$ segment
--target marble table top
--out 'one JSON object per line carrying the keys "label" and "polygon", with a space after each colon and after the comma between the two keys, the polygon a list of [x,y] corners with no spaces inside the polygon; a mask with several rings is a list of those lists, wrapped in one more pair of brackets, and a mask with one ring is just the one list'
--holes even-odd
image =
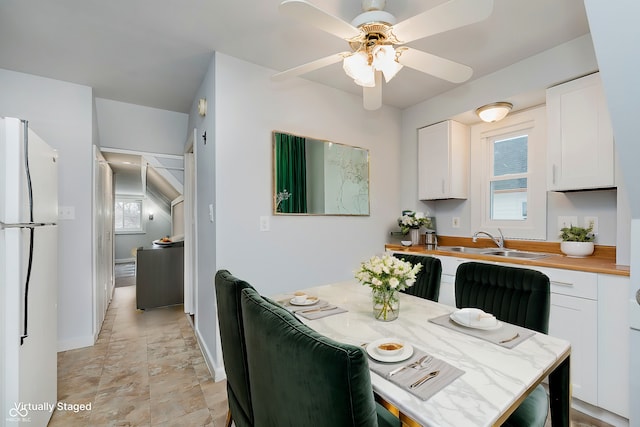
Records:
{"label": "marble table top", "polygon": [[[349,311],[314,320],[300,319],[311,328],[339,342],[361,345],[385,337],[397,337],[428,353],[466,372],[426,401],[421,400],[382,377],[372,372],[371,379],[374,391],[381,397],[398,408],[404,414],[423,426],[492,426],[501,423],[517,406],[525,394],[536,386],[563,360],[570,355],[570,345],[567,341],[537,333],[511,349],[432,323],[429,319],[454,311],[454,307],[404,294],[400,294],[400,314],[398,319],[390,322],[383,322],[373,318],[370,288],[358,283],[354,280],[305,289],[307,294],[316,296]],[[285,298],[290,295],[278,295],[275,300]]]}

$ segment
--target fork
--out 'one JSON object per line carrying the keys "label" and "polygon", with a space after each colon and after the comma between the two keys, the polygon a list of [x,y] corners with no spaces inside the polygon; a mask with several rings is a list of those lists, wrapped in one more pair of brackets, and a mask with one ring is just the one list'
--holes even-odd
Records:
{"label": "fork", "polygon": [[411,363],[397,368],[389,372],[387,375],[388,378],[408,368],[413,368],[420,367],[421,369],[424,368],[423,364],[428,363],[432,360],[432,356],[428,355],[424,355],[424,356],[417,360]]}

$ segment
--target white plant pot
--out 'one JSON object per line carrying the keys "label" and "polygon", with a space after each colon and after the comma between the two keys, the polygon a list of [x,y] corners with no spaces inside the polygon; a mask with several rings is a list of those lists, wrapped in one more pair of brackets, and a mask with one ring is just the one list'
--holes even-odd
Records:
{"label": "white plant pot", "polygon": [[588,256],[592,254],[594,250],[594,242],[561,242],[560,248],[563,253],[570,257],[584,257]]}

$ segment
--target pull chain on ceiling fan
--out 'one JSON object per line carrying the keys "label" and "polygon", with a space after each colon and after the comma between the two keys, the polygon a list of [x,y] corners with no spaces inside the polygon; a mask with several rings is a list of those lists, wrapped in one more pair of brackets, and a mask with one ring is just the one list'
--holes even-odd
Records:
{"label": "pull chain on ceiling fan", "polygon": [[284,0],[279,7],[280,11],[300,21],[323,30],[347,41],[352,51],[346,51],[313,61],[273,75],[271,80],[278,81],[304,74],[342,61],[345,73],[363,88],[364,107],[369,110],[380,109],[382,102],[382,75],[387,83],[405,66],[454,83],[462,83],[471,77],[473,70],[468,66],[406,46],[406,43],[484,20],[491,14],[493,7],[493,0],[451,0],[396,24],[396,18],[384,10],[385,0],[362,0],[363,12],[349,23],[326,12],[305,0]]}

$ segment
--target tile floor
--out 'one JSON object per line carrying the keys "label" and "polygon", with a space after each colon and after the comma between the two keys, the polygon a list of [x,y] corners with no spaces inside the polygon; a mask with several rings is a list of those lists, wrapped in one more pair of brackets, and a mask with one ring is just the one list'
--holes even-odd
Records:
{"label": "tile floor", "polygon": [[190,324],[181,305],[138,312],[135,307],[135,286],[117,287],[96,346],[58,353],[58,400],[69,405],[91,403],[91,410],[76,411],[54,411],[49,427],[98,426],[193,426],[223,427],[227,412],[226,389],[225,381],[214,383],[206,366]]}
{"label": "tile floor", "polygon": [[[91,403],[91,410],[54,411],[49,427],[102,426],[138,426],[223,427],[227,411],[226,385],[224,381],[214,383],[206,366],[190,324],[181,305],[138,312],[135,307],[135,286],[118,287],[109,308],[97,343],[90,347],[58,353],[58,400],[69,405]],[[609,425],[572,410],[572,427],[605,427]],[[546,427],[551,427],[548,419]]]}

